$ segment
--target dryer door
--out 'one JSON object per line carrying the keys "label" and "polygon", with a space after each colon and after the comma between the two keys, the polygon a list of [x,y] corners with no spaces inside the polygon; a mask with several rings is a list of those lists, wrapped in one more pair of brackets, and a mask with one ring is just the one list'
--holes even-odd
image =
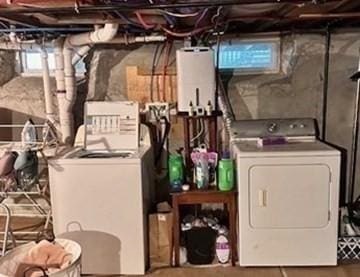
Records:
{"label": "dryer door", "polygon": [[314,164],[312,165],[262,165],[254,166],[250,169],[249,176],[249,186],[250,200],[249,204],[250,220],[250,227],[255,228],[323,228],[329,223],[329,207],[331,174],[330,169],[327,165],[321,164]]}

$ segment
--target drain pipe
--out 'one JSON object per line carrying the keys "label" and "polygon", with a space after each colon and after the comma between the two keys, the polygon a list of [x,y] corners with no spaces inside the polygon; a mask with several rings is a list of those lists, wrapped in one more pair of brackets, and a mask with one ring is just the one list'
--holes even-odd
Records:
{"label": "drain pipe", "polygon": [[43,84],[45,100],[45,105],[46,117],[53,125],[55,122],[55,117],[53,103],[51,90],[50,73],[48,61],[48,54],[45,48],[43,47],[39,47],[39,51],[41,54],[42,67],[43,75]]}
{"label": "drain pipe", "polygon": [[92,47],[92,45],[86,45],[75,51],[75,53],[72,59],[72,65],[75,66],[76,66],[76,64],[86,56]]}
{"label": "drain pipe", "polygon": [[[73,133],[73,117],[72,110],[76,100],[76,81],[75,70],[73,64],[80,60],[90,49],[89,44],[105,43],[114,38],[117,33],[118,28],[118,24],[109,23],[102,28],[96,29],[94,32],[79,34],[67,37],[63,43],[62,54],[58,53],[58,55],[59,71],[63,68],[63,74],[59,74],[60,90],[58,89],[58,93],[61,91],[65,91],[64,95],[60,95],[59,108],[59,112],[62,116],[61,128],[62,130],[62,141],[67,144],[71,144],[74,136]],[[74,48],[86,45],[80,49],[73,59],[73,54]],[[64,77],[64,88],[62,82],[62,77]]]}
{"label": "drain pipe", "polygon": [[64,70],[64,58],[63,54],[64,38],[61,37],[54,41],[55,70],[56,92],[58,103],[59,119],[60,123],[60,127],[62,142],[66,142],[64,138],[71,137],[71,129],[67,126],[72,126],[72,118],[71,114],[72,112],[68,107],[66,99],[65,79]]}

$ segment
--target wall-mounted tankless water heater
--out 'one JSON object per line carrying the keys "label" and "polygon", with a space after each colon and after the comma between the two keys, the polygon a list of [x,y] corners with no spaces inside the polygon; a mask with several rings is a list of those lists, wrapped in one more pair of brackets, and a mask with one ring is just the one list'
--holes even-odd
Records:
{"label": "wall-mounted tankless water heater", "polygon": [[205,47],[190,47],[188,48],[183,48],[177,51],[176,57],[177,71],[177,79],[178,111],[181,112],[188,112],[193,111],[198,114],[206,110],[209,104],[214,108],[215,106],[215,71],[214,52],[212,49]]}

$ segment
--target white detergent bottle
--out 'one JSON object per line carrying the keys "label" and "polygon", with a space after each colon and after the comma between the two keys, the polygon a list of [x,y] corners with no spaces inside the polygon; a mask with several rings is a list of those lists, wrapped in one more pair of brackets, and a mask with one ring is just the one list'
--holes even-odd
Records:
{"label": "white detergent bottle", "polygon": [[227,234],[227,230],[224,228],[220,228],[218,232],[218,235],[216,239],[216,255],[218,259],[219,263],[224,264],[228,263],[230,258],[230,248],[229,241],[226,235]]}

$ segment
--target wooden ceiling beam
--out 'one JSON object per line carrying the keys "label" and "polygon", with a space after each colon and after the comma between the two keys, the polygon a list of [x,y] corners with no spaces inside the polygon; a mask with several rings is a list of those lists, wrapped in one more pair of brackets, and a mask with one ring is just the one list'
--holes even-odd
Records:
{"label": "wooden ceiling beam", "polygon": [[41,25],[39,21],[28,16],[18,15],[9,16],[5,15],[1,15],[0,18],[0,20],[5,21],[11,24],[16,24],[31,28],[38,27],[42,26]]}
{"label": "wooden ceiling beam", "polygon": [[360,1],[356,0],[342,0],[341,2],[334,6],[334,8],[330,11],[333,12],[344,12],[348,11],[350,12],[354,10],[356,8],[360,7]]}

